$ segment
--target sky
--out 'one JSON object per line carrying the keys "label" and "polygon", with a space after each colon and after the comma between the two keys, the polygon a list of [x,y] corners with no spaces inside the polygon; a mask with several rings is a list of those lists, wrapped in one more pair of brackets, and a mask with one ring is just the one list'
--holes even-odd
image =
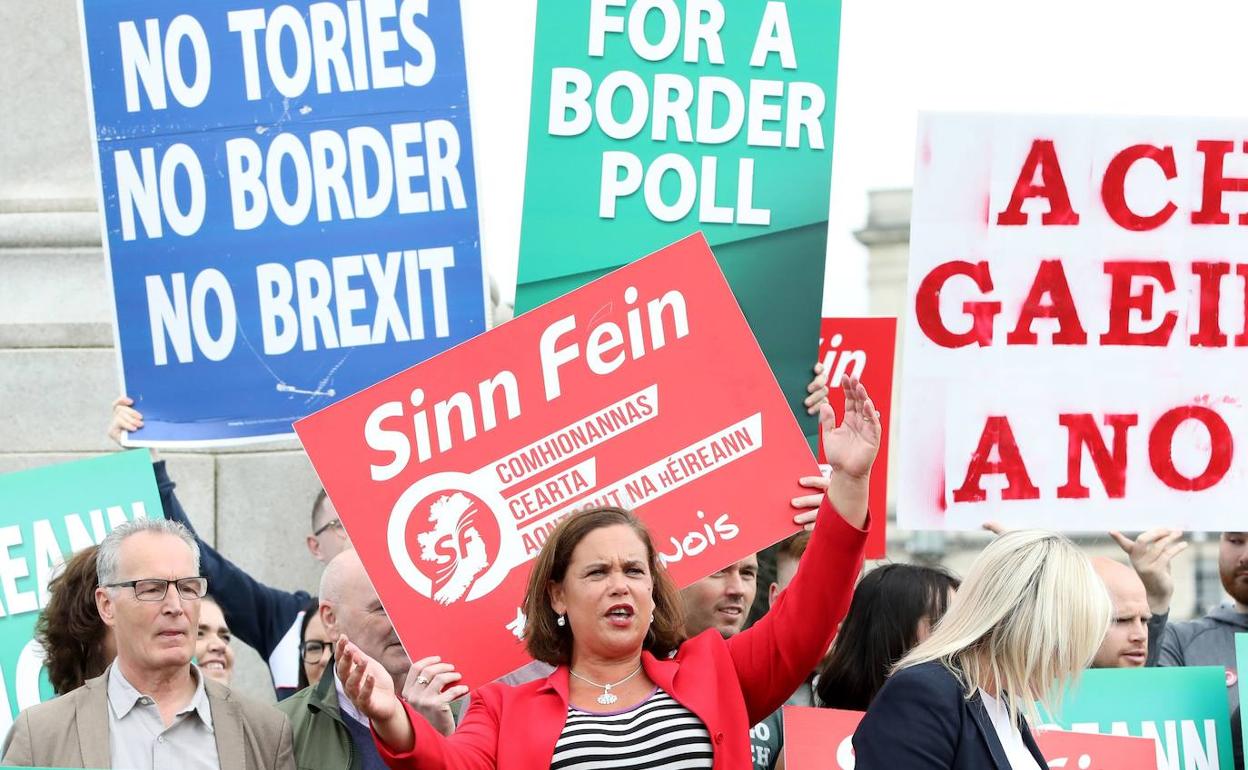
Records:
{"label": "sky", "polygon": [[[1149,0],[1051,0],[1027,3],[1010,0],[843,0],[824,313],[849,315],[866,313],[866,250],[852,235],[866,223],[868,190],[912,186],[916,122],[919,111],[949,111],[1233,117],[1248,115],[1248,76],[1243,31],[1248,28],[1248,2],[1223,0],[1178,3]],[[527,132],[536,0],[462,0],[484,254],[504,298],[514,297]]]}

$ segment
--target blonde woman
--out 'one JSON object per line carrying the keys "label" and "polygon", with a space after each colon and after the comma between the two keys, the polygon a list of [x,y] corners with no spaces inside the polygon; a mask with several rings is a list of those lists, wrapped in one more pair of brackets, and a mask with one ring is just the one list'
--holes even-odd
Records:
{"label": "blonde woman", "polygon": [[1090,663],[1108,629],[1113,605],[1086,556],[1062,535],[1038,531],[1016,531],[1001,536],[979,555],[945,615],[928,638],[904,657],[870,706],[853,739],[857,770],[1044,770],[1047,766],[1026,723],[1037,718],[1037,702],[1052,710],[1067,687]]}

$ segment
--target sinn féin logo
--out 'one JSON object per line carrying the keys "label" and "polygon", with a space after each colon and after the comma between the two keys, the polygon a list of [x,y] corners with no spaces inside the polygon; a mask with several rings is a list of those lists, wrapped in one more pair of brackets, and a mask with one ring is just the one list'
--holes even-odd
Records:
{"label": "sinn f\u00e9in logo", "polygon": [[522,550],[511,517],[505,515],[506,505],[496,490],[482,489],[476,477],[460,473],[439,473],[424,478],[409,487],[396,503],[389,520],[387,538],[391,557],[397,571],[411,588],[443,605],[480,598],[498,586],[516,563],[517,552]]}
{"label": "sinn f\u00e9in logo", "polygon": [[434,528],[417,535],[421,561],[435,565],[436,575],[434,579],[435,593],[433,598],[441,604],[445,605],[462,598],[473,581],[488,565],[485,541],[474,523],[481,507],[478,501],[472,500],[461,491],[446,495],[440,495],[430,506],[429,522]]}

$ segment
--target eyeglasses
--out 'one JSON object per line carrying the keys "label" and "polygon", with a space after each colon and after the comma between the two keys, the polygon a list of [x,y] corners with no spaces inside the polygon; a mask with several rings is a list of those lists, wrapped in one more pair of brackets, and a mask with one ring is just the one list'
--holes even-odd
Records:
{"label": "eyeglasses", "polygon": [[329,521],[320,528],[313,532],[313,536],[319,536],[327,530],[333,528],[342,531],[343,527],[342,523],[338,517]]}
{"label": "eyeglasses", "polygon": [[129,587],[133,589],[136,597],[139,601],[156,602],[164,601],[170,584],[175,584],[180,598],[186,600],[195,600],[203,598],[207,592],[208,582],[207,577],[197,576],[174,580],[160,579],[142,579],[102,585],[106,588],[122,588]]}
{"label": "eyeglasses", "polygon": [[304,662],[313,664],[321,662],[324,658],[326,652],[332,650],[332,643],[313,640],[309,640],[301,643],[300,648],[301,657]]}

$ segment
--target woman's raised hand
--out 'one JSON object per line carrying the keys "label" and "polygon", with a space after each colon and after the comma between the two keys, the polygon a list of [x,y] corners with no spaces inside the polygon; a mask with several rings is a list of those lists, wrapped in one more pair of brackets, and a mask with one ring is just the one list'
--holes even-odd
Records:
{"label": "woman's raised hand", "polygon": [[845,399],[845,413],[840,425],[836,425],[836,415],[829,403],[822,404],[820,410],[821,438],[825,455],[834,472],[857,478],[867,478],[879,450],[882,431],[879,413],[861,383],[855,378],[845,375],[841,383]]}
{"label": "woman's raised hand", "polygon": [[821,438],[826,459],[832,467],[827,490],[829,500],[838,513],[853,526],[861,528],[866,524],[870,470],[879,450],[882,436],[880,416],[865,389],[857,379],[844,375],[841,383],[845,398],[845,415],[838,426],[833,408],[825,402],[820,408]]}

